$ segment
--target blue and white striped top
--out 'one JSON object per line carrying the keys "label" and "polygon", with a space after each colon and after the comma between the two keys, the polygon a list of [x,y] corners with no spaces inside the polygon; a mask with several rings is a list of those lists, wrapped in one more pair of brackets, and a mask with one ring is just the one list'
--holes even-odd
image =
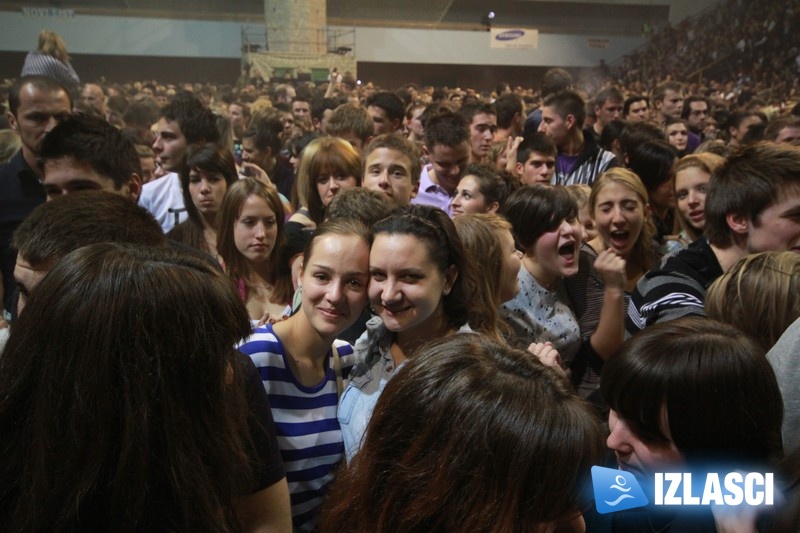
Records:
{"label": "blue and white striped top", "polygon": [[[260,374],[267,393],[275,424],[278,443],[283,460],[290,491],[294,529],[302,531],[312,531],[316,524],[316,512],[323,500],[327,486],[332,480],[334,467],[342,459],[344,451],[341,432],[337,419],[338,394],[332,352],[328,352],[325,379],[316,386],[308,387],[301,385],[292,372],[287,359],[286,350],[281,341],[275,334],[271,324],[259,328],[238,348],[241,352],[251,357]],[[345,387],[354,361],[352,345],[338,339],[334,343],[340,356]]]}

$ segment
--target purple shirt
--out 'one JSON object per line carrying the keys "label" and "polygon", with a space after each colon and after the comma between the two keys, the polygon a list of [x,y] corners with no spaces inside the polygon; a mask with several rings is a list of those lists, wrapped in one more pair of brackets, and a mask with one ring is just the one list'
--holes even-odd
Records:
{"label": "purple shirt", "polygon": [[427,205],[439,208],[446,212],[449,216],[451,215],[450,204],[451,196],[446,190],[436,183],[432,182],[429,172],[433,172],[430,164],[424,166],[421,172],[418,193],[416,197],[411,200],[411,203],[417,205]]}

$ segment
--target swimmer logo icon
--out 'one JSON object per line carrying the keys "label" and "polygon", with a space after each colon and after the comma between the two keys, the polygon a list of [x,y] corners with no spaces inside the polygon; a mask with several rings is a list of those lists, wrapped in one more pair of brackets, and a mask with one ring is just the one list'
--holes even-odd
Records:
{"label": "swimmer logo icon", "polygon": [[597,511],[601,514],[605,514],[639,507],[646,506],[649,502],[634,475],[629,472],[597,466],[593,466],[591,470],[593,489]]}

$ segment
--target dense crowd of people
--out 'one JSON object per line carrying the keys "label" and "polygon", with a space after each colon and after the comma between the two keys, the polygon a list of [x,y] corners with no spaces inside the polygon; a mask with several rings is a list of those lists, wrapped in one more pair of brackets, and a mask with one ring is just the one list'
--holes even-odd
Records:
{"label": "dense crowd of people", "polygon": [[[0,248],[3,309],[0,332],[0,528],[4,530],[423,531],[795,531],[800,523],[800,400],[794,382],[800,371],[800,108],[796,104],[798,79],[773,68],[791,55],[766,52],[787,39],[797,15],[791,3],[733,2],[705,15],[712,27],[729,30],[713,46],[699,47],[699,18],[663,31],[622,69],[582,84],[561,68],[548,70],[538,91],[499,84],[494,92],[416,86],[386,90],[333,73],[325,85],[244,79],[232,86],[79,83],[59,36],[45,31],[23,74],[7,88],[7,131],[0,170]],[[651,491],[658,472],[774,472],[775,505],[660,507]],[[610,514],[600,513],[588,483],[593,466],[633,472],[650,498],[645,505]],[[676,81],[740,47],[735,77],[701,84]]]}

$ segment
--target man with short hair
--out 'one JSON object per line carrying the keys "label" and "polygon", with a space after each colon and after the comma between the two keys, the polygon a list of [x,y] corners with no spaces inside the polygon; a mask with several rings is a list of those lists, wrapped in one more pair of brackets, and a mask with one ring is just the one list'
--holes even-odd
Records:
{"label": "man with short hair", "polygon": [[704,303],[706,292],[711,283],[748,254],[769,251],[790,251],[800,252],[800,148],[790,146],[760,143],[745,148],[731,156],[713,173],[706,195],[704,236],[669,258],[640,279],[631,297],[626,324],[627,333],[632,335],[650,325],[690,315],[705,316]]}
{"label": "man with short hair", "polygon": [[462,115],[443,110],[425,121],[425,139],[423,151],[429,162],[421,170],[418,193],[411,203],[437,207],[450,214],[450,201],[465,170],[469,160],[470,150],[470,142],[469,125]]}
{"label": "man with short hair", "polygon": [[244,132],[249,126],[251,115],[250,107],[242,101],[234,101],[228,105],[228,112],[235,145],[237,141],[240,143]]}
{"label": "man with short hair", "polygon": [[45,138],[42,144],[40,155],[43,171],[43,185],[49,201],[58,196],[86,190],[104,190],[125,196],[136,202],[142,189],[141,168],[138,155],[131,141],[117,129],[99,117],[78,114],[66,119],[56,126]]}
{"label": "man with short hair", "polygon": [[84,85],[81,95],[81,100],[83,105],[87,110],[91,110],[96,113],[101,117],[105,119],[107,115],[106,96],[102,87],[96,84],[88,83]]}
{"label": "man with short hair", "polygon": [[582,125],[585,119],[585,103],[582,97],[573,91],[563,91],[546,97],[542,109],[542,120],[538,131],[551,138],[558,148],[554,184],[561,185],[583,184],[591,185],[598,176],[607,169],[617,165],[616,159],[612,153],[598,147],[592,135],[584,135]]}
{"label": "man with short hair", "polygon": [[621,91],[617,88],[612,86],[601,90],[595,98],[594,107],[596,119],[591,131],[595,138],[595,141],[599,141],[600,135],[607,124],[619,118],[623,109],[623,96]]}
{"label": "man with short hair", "polygon": [[[35,207],[44,202],[46,197],[41,181],[41,169],[37,163],[43,139],[58,123],[70,115],[72,108],[72,101],[68,90],[52,78],[41,76],[23,76],[9,88],[8,102],[9,106],[6,116],[11,129],[19,134],[22,147],[8,162],[0,166],[0,269],[3,287],[3,307],[10,315],[16,292],[12,276],[17,254],[11,245],[11,238],[14,231]],[[0,314],[0,323],[4,320]]]}
{"label": "man with short hair", "polygon": [[479,102],[465,104],[459,111],[469,123],[471,152],[470,155],[470,163],[485,163],[492,146],[493,137],[497,129],[497,118],[494,108],[491,104]]}
{"label": "man with short hair", "polygon": [[505,143],[509,137],[514,138],[521,135],[523,128],[525,117],[523,100],[518,94],[511,93],[502,95],[495,100],[494,104],[497,120],[497,129],[494,136],[494,143]]}
{"label": "man with short hair", "polygon": [[22,311],[27,298],[41,279],[63,256],[85,245],[110,242],[159,247],[166,247],[168,242],[159,225],[145,209],[118,194],[111,194],[107,191],[92,191],[74,195],[59,196],[34,211],[28,219],[20,225],[13,238],[14,245],[19,251],[14,270],[14,277],[19,287],[18,313]]}
{"label": "man with short hair", "polygon": [[669,81],[658,85],[653,91],[651,95],[651,99],[654,109],[654,120],[663,127],[668,117],[679,119],[683,108],[683,87],[681,83],[674,81]]}
{"label": "man with short hair", "polygon": [[711,114],[707,98],[697,95],[691,95],[684,100],[681,116],[686,122],[688,130],[701,138],[706,126],[706,120]]}
{"label": "man with short hair", "polygon": [[367,98],[366,103],[366,108],[373,121],[373,134],[377,136],[386,133],[394,133],[398,131],[402,125],[405,111],[405,107],[401,99],[391,92],[385,91],[374,93]]}
{"label": "man with short hair", "polygon": [[641,95],[632,95],[625,100],[623,104],[623,118],[626,122],[631,123],[642,122],[650,120],[650,101],[648,97]]}
{"label": "man with short hair", "polygon": [[312,131],[313,129],[311,118],[311,105],[308,98],[302,95],[298,95],[294,99],[291,104],[292,113],[294,117],[296,125],[304,131]]}
{"label": "man with short hair", "polygon": [[362,187],[380,193],[386,200],[392,209],[407,206],[417,194],[419,185],[419,178],[421,171],[420,155],[415,143],[397,134],[384,134],[371,140],[364,150],[363,161],[364,173],[362,181]]}
{"label": "man with short hair", "polygon": [[557,154],[557,148],[551,139],[545,135],[537,132],[525,138],[517,150],[517,156],[516,171],[524,185],[544,184],[548,185],[552,184],[555,171],[555,166]]}
{"label": "man with short hair", "polygon": [[153,215],[162,227],[165,233],[187,218],[179,175],[184,169],[186,154],[189,145],[210,142],[219,142],[219,136],[215,115],[198,100],[190,95],[181,98],[177,98],[159,110],[160,117],[156,125],[156,138],[152,146],[158,161],[168,173],[164,176],[148,183],[142,187],[139,203]]}
{"label": "man with short hair", "polygon": [[357,104],[347,103],[339,106],[335,109],[328,120],[326,127],[328,135],[340,138],[347,141],[358,151],[362,153],[368,142],[373,138],[374,128],[372,119],[365,108]]}
{"label": "man with short hair", "polygon": [[765,140],[780,144],[783,143],[800,146],[800,117],[791,115],[774,118],[768,125],[765,131]]}

